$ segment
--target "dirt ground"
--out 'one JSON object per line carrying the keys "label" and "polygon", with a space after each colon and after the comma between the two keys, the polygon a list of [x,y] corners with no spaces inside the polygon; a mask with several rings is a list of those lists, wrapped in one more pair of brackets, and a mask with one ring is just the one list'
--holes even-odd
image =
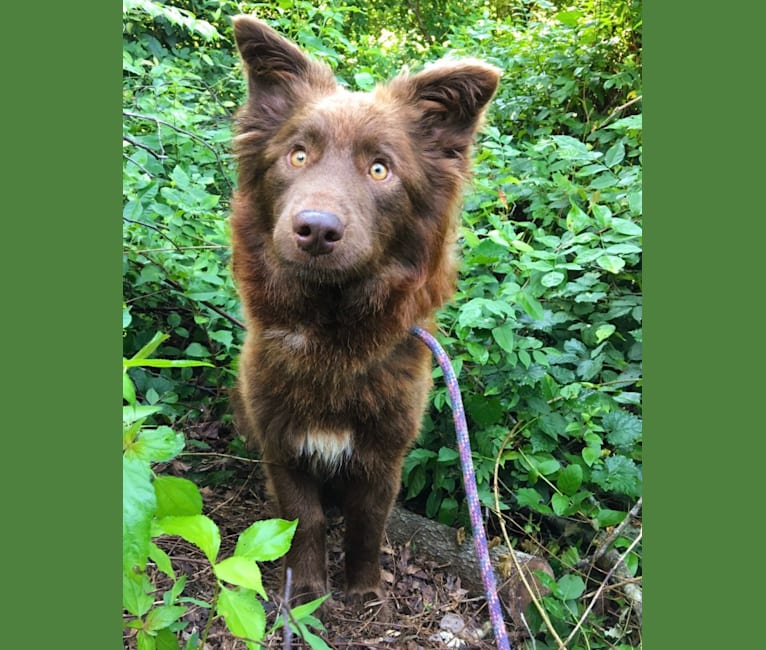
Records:
{"label": "dirt ground", "polygon": [[[322,617],[325,629],[320,635],[332,649],[381,649],[424,650],[451,648],[490,650],[495,648],[485,599],[467,592],[448,566],[437,566],[416,556],[407,545],[384,544],[381,559],[391,618],[386,624],[343,607],[343,581],[342,518],[330,520],[328,540],[330,578],[337,607]],[[187,450],[202,442],[207,449],[182,455],[162,470],[166,473],[192,478],[201,488],[204,504],[203,512],[219,525],[222,540],[220,558],[232,554],[239,533],[255,521],[273,516],[266,497],[258,463],[232,454],[229,443],[233,434],[216,423],[187,432]],[[197,549],[180,538],[161,538],[159,545],[169,554],[178,575],[187,575],[187,583],[182,595],[208,602],[212,600],[215,581],[209,563]],[[261,563],[264,586],[269,596],[266,606],[268,630],[276,617],[280,599],[279,562]],[[245,650],[245,644],[231,635],[220,620],[214,620],[207,638],[206,650]],[[196,631],[201,634],[208,622],[208,609],[193,604],[183,619],[189,623],[183,633],[184,638]],[[278,632],[263,641],[264,648],[283,648],[282,633]],[[510,641],[515,648],[518,640],[511,623],[507,622]],[[135,649],[135,640],[126,632],[124,648]],[[295,636],[291,648],[309,648]],[[163,575],[158,573],[155,584],[162,585]]]}

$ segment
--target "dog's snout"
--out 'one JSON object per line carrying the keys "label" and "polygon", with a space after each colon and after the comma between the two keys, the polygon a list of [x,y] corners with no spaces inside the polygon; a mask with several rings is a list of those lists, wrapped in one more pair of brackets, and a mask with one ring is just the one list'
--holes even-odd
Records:
{"label": "dog's snout", "polygon": [[344,232],[344,226],[338,217],[333,213],[314,210],[303,210],[294,215],[292,224],[295,240],[299,248],[314,256],[328,254],[332,252],[338,242],[342,239]]}

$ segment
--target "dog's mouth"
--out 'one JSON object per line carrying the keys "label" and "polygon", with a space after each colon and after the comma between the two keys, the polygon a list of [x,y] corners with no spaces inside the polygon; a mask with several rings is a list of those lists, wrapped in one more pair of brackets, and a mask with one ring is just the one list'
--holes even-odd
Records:
{"label": "dog's mouth", "polygon": [[307,286],[329,285],[340,286],[359,279],[365,276],[365,265],[352,262],[341,255],[334,254],[319,256],[314,256],[303,254],[299,254],[286,259],[282,259],[283,268]]}

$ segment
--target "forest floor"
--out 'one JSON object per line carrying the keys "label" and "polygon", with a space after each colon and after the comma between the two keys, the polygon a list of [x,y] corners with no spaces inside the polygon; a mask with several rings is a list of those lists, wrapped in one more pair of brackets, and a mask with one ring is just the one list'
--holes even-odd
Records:
{"label": "forest floor", "polygon": [[[334,650],[367,649],[434,650],[448,648],[463,648],[469,650],[491,650],[495,648],[485,599],[462,588],[459,578],[447,568],[418,558],[408,545],[384,544],[381,555],[382,573],[391,617],[384,623],[343,607],[343,521],[338,517],[329,521],[328,544],[329,572],[335,606],[321,618],[325,629],[320,635]],[[161,470],[165,473],[192,478],[201,488],[204,503],[203,512],[218,525],[221,533],[220,558],[232,554],[239,534],[255,521],[273,517],[258,462],[232,455],[230,448],[232,433],[218,424],[210,424],[187,433],[187,448],[204,447],[204,451],[182,455]],[[188,576],[183,595],[210,603],[213,597],[215,581],[210,564],[198,549],[178,537],[159,538],[158,544],[170,555],[177,574]],[[278,616],[278,605],[281,601],[279,561],[262,563],[263,584],[270,599],[265,603],[268,630]],[[232,636],[219,619],[214,619],[208,634],[205,650],[245,650],[244,642]],[[185,638],[195,632],[202,634],[208,622],[209,609],[193,604],[183,619],[189,623],[182,634]],[[265,648],[283,648],[281,629],[262,641]],[[291,648],[309,648],[294,635]],[[124,648],[135,648],[135,640],[126,635]],[[509,628],[510,641],[516,648],[514,632]],[[166,577],[157,573],[155,585]]]}

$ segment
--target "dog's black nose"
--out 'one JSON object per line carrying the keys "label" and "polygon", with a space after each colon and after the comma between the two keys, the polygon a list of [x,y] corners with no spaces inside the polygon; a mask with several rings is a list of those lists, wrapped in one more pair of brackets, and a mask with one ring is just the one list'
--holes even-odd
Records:
{"label": "dog's black nose", "polygon": [[344,226],[335,214],[327,212],[312,210],[302,210],[293,217],[293,229],[297,245],[303,250],[314,256],[327,254],[331,253],[338,241],[342,239],[344,231]]}

